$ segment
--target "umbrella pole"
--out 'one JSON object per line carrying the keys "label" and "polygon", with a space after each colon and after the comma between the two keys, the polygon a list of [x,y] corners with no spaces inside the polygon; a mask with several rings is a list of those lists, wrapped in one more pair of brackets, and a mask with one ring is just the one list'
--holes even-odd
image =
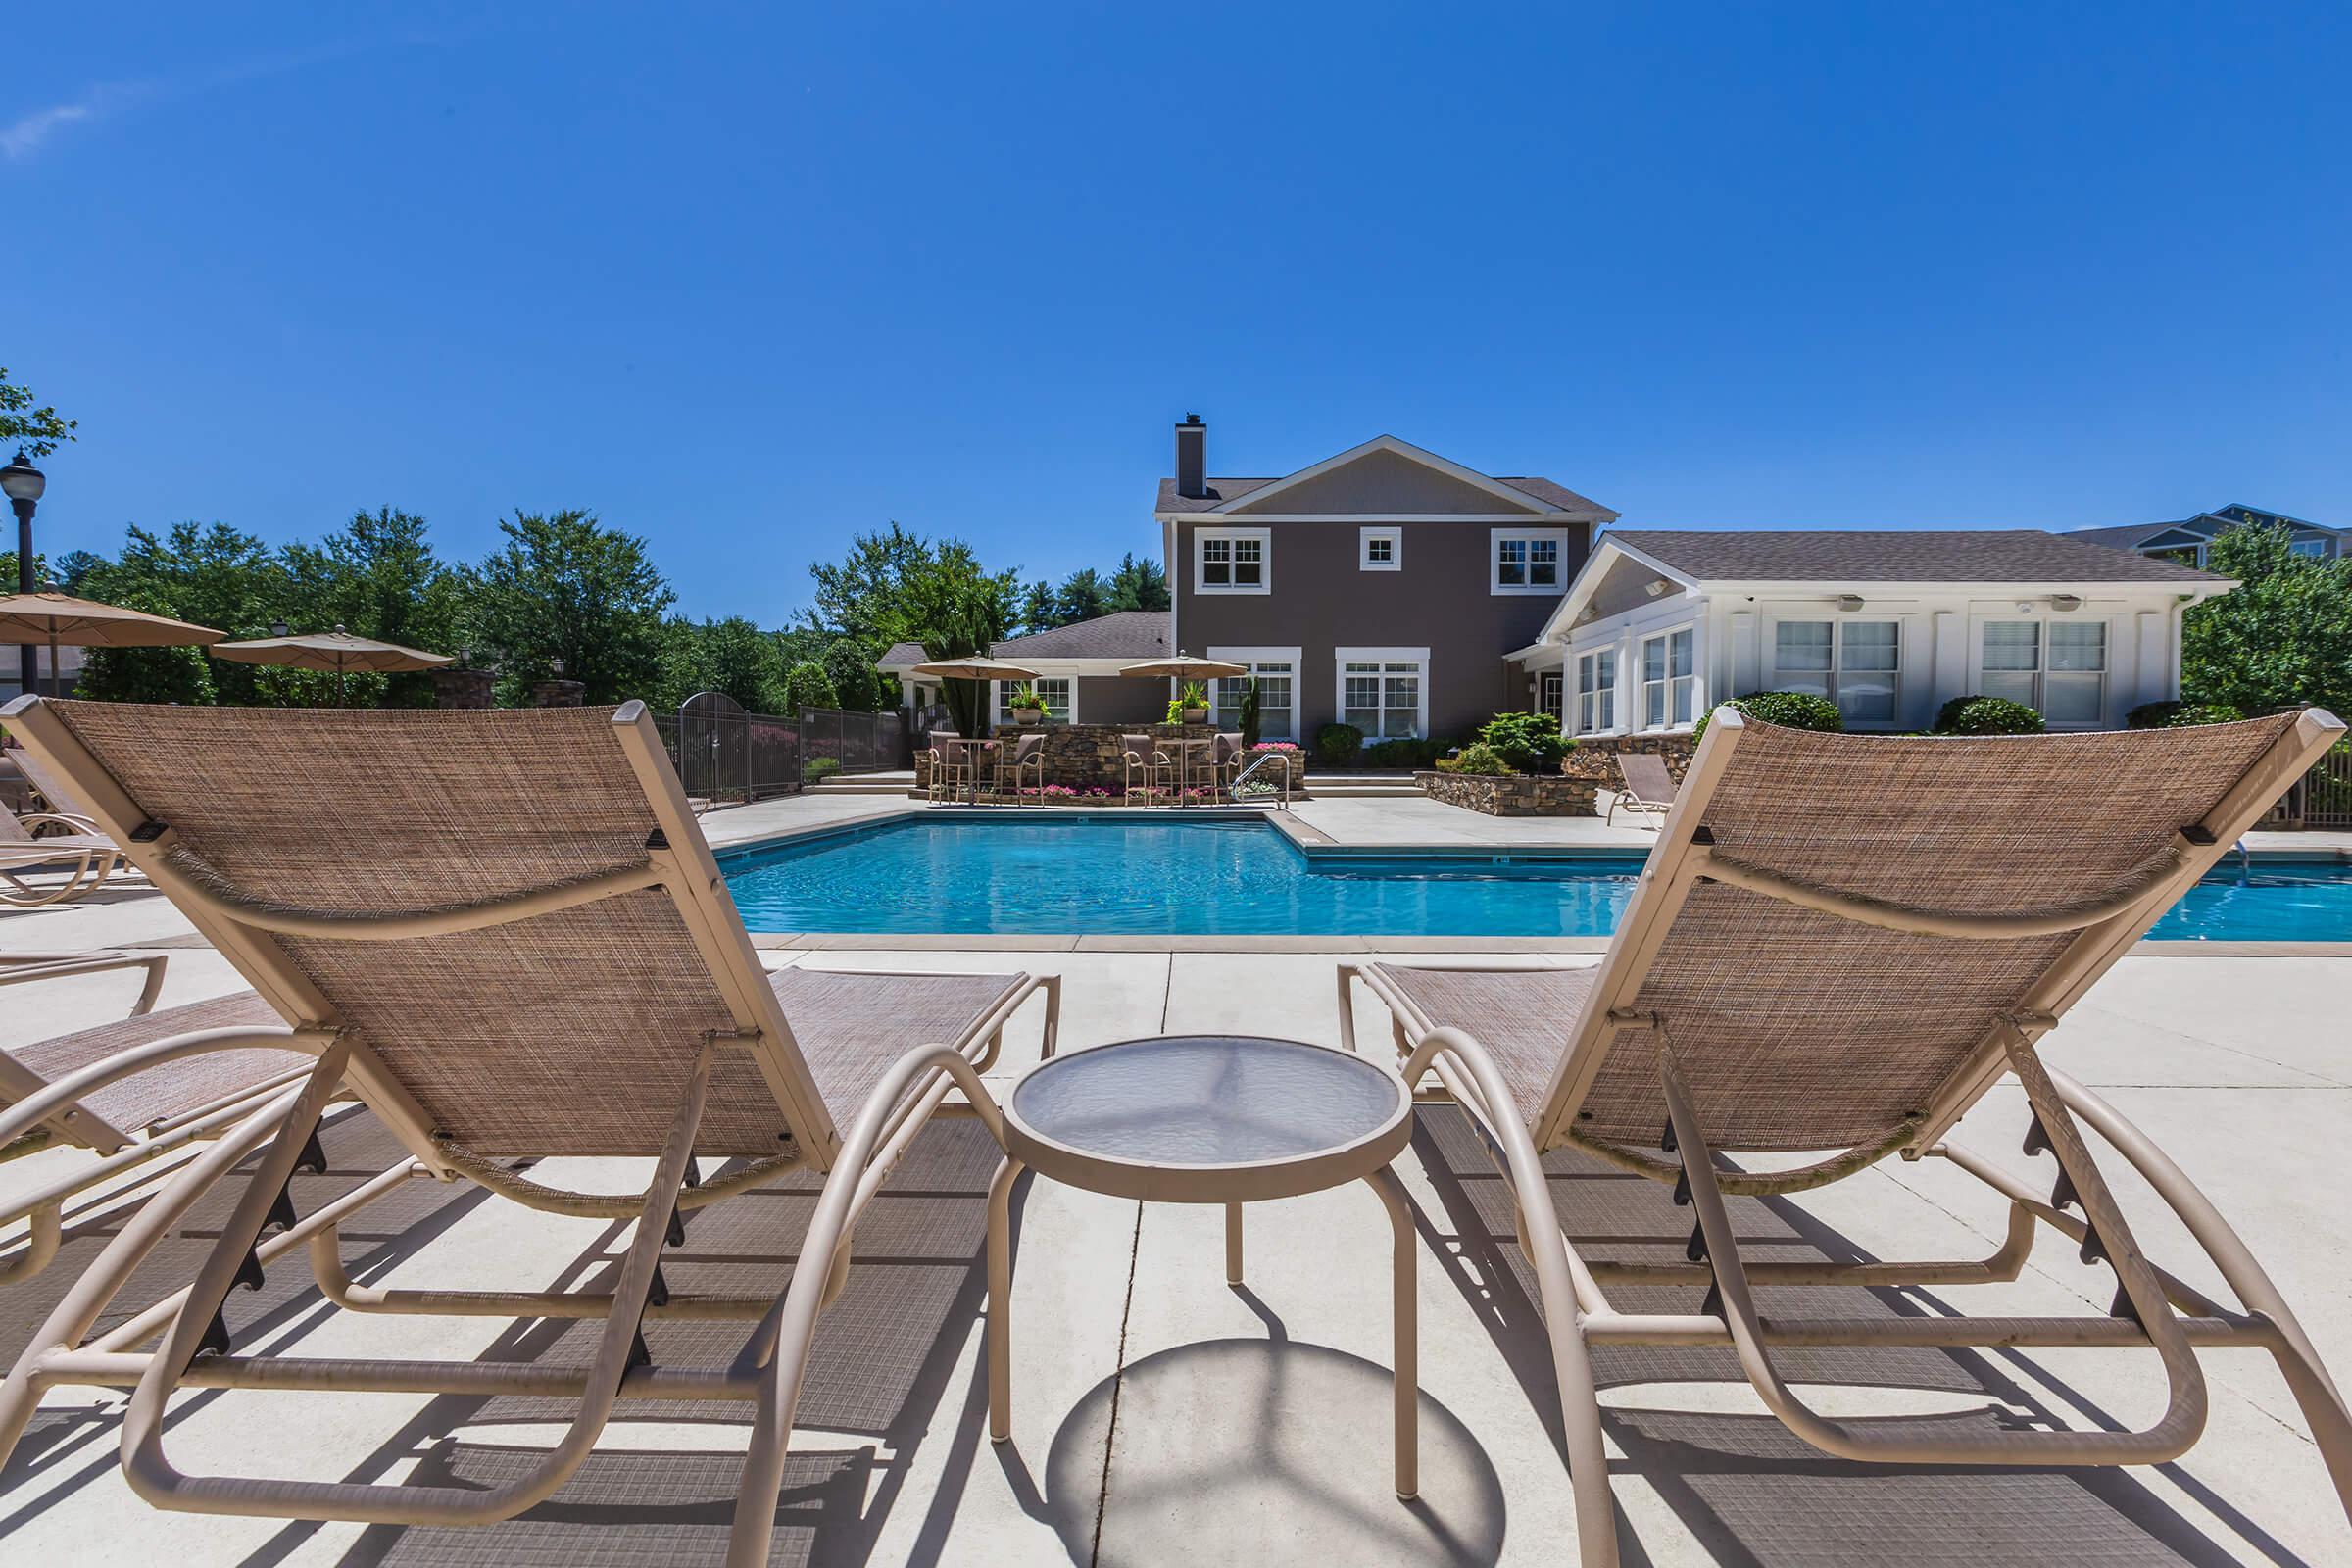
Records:
{"label": "umbrella pole", "polygon": [[49,643],[51,696],[54,701],[61,695],[61,680],[59,655],[59,644],[54,623],[51,628]]}

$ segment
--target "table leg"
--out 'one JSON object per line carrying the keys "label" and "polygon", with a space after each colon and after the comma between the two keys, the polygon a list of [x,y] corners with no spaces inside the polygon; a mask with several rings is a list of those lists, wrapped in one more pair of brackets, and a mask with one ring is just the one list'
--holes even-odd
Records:
{"label": "table leg", "polygon": [[1416,1242],[1409,1203],[1401,1183],[1391,1168],[1385,1167],[1363,1178],[1380,1197],[1390,1215],[1393,1233],[1394,1416],[1395,1430],[1396,1491],[1400,1499],[1410,1500],[1418,1494]]}
{"label": "table leg", "polygon": [[1244,1205],[1238,1202],[1229,1202],[1225,1206],[1226,1259],[1226,1282],[1230,1287],[1244,1284]]}
{"label": "table leg", "polygon": [[986,1338],[989,1430],[992,1441],[1004,1443],[1010,1436],[1009,1375],[1010,1340],[1009,1305],[1010,1297],[1009,1200],[1013,1183],[1024,1167],[1008,1155],[1000,1164],[990,1187],[987,1238],[988,1321]]}

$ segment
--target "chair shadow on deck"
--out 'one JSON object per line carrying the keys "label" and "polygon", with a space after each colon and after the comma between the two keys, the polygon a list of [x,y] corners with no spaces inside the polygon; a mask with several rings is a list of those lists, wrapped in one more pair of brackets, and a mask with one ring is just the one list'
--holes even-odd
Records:
{"label": "chair shadow on deck", "polygon": [[[926,1509],[910,1560],[933,1561],[985,1435],[976,1378],[967,1409],[943,1411],[957,1365],[982,1321],[987,1190],[1002,1152],[975,1121],[940,1122],[921,1134],[858,1224],[848,1285],[816,1333],[771,1544],[771,1563],[838,1565],[869,1562],[883,1525],[901,1506]],[[461,1528],[375,1526],[364,1530],[342,1559],[350,1565],[500,1565],[523,1562],[643,1561],[677,1568],[722,1560],[753,1418],[749,1404],[631,1399],[618,1405],[591,1454],[550,1499],[502,1524]],[[537,1461],[574,1406],[568,1398],[435,1397],[347,1479],[378,1481],[416,1457],[415,1481],[477,1489],[510,1480]],[[772,1296],[788,1284],[822,1177],[798,1172],[696,1213],[683,1246],[666,1250],[662,1269],[674,1293]],[[669,1319],[645,1324],[647,1346],[657,1365],[715,1367],[731,1361],[753,1325]],[[600,1325],[540,1320],[515,1325],[479,1358],[560,1365],[585,1362]],[[589,1291],[610,1285],[628,1227],[614,1224],[549,1289]],[[909,1465],[925,1441],[949,1445],[936,1490],[908,1494]],[[290,1524],[247,1564],[277,1561],[316,1527]]]}
{"label": "chair shadow on deck", "polygon": [[[1988,1565],[2075,1561],[2219,1564],[2239,1560],[2127,1470],[1862,1464],[1815,1450],[1761,1408],[1729,1348],[1600,1346],[1591,1353],[1600,1389],[1729,1384],[1740,1411],[1602,1403],[1602,1426],[1615,1453],[1611,1473],[1651,1487],[1714,1562],[1737,1565],[1807,1564],[1833,1560]],[[1462,1111],[1431,1106],[1419,1114],[1413,1143],[1440,1202],[1459,1252],[1428,1238],[1544,1420],[1566,1463],[1556,1390],[1533,1274],[1515,1243],[1509,1193]],[[1893,1427],[1953,1423],[2045,1429],[2074,1424],[2121,1430],[2121,1423],[2022,1352],[1906,1348],[1779,1349],[1775,1355],[1789,1383],[1889,1392],[1891,1405],[1936,1408],[1874,1418]],[[1544,1156],[1554,1202],[1572,1243],[1589,1261],[1681,1261],[1692,1219],[1663,1186],[1565,1149]],[[1726,1199],[1747,1254],[1796,1260],[1873,1261],[1867,1253],[1786,1199]],[[1921,1317],[1942,1309],[1927,1291],[1778,1287],[1770,1298],[1792,1312]],[[2162,1468],[2255,1554],[2284,1566],[2304,1561],[2176,1464]],[[1611,1301],[1627,1312],[1697,1312],[1704,1290],[1697,1286],[1608,1286]],[[1619,1549],[1627,1564],[1652,1561],[1619,1506]],[[2005,1375],[2004,1365],[2032,1366],[2033,1390]],[[2054,1391],[2071,1409],[2053,1410],[2039,1390]]]}

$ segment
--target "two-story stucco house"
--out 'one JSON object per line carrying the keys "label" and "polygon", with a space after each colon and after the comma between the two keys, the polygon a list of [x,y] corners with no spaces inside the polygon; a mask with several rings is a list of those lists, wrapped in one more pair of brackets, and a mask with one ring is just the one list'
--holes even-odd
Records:
{"label": "two-story stucco house", "polygon": [[[1386,434],[1284,477],[1220,477],[1207,473],[1206,426],[1195,416],[1176,427],[1176,474],[1160,480],[1156,506],[1174,605],[1172,639],[1183,651],[1249,665],[1258,681],[1264,737],[1308,739],[1326,722],[1352,723],[1369,738],[1462,736],[1500,710],[1527,706],[1527,694],[1506,668],[1506,654],[1536,637],[1586,560],[1594,530],[1617,514],[1546,478],[1490,476]],[[1221,722],[1234,722],[1240,683],[1227,681],[1215,693]]]}
{"label": "two-story stucco house", "polygon": [[2290,549],[2296,554],[2327,562],[2346,555],[2346,531],[2264,509],[2236,503],[2173,521],[2076,530],[2070,537],[2170,559],[2201,569],[2208,564],[2211,545],[2221,534],[2239,527],[2286,527],[2290,533]]}

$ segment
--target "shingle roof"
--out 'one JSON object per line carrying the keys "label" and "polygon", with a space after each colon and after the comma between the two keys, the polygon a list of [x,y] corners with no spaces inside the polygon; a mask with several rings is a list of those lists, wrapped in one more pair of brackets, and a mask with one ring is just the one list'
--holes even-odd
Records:
{"label": "shingle roof", "polygon": [[[1159,513],[1202,513],[1239,499],[1285,476],[1264,477],[1209,477],[1204,481],[1205,497],[1189,497],[1178,494],[1174,477],[1160,478],[1155,511]],[[1488,476],[1548,506],[1569,511],[1587,511],[1605,514],[1610,510],[1547,478],[1529,476]]]}
{"label": "shingle roof", "polygon": [[990,656],[1010,659],[1118,659],[1139,661],[1163,656],[1169,651],[1170,612],[1166,611],[1125,611],[993,644]]}
{"label": "shingle roof", "polygon": [[2070,531],[2067,537],[2115,548],[2135,549],[2150,539],[2168,531],[2183,526],[2194,518],[2181,521],[2096,527]]}
{"label": "shingle roof", "polygon": [[876,668],[906,667],[925,662],[927,656],[921,645],[911,642],[893,643],[877,662]]}
{"label": "shingle roof", "polygon": [[1694,579],[1733,581],[2061,582],[2153,582],[2209,583],[2224,579],[2164,560],[2042,530],[1612,530],[1602,534]]}

